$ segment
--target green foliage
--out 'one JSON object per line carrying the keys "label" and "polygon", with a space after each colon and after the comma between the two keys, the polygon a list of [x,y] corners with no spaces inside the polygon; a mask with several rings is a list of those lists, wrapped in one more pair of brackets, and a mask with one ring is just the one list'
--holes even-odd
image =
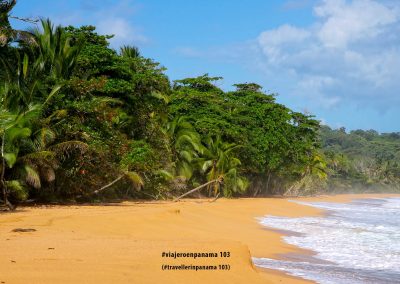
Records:
{"label": "green foliage", "polygon": [[120,50],[120,53],[122,57],[135,58],[139,57],[140,56],[140,52],[138,48],[133,46],[122,46]]}
{"label": "green foliage", "polygon": [[6,185],[9,191],[9,193],[12,199],[20,200],[23,201],[27,199],[28,197],[28,193],[24,185],[18,180],[11,180],[6,182]]}
{"label": "green foliage", "polygon": [[37,44],[34,49],[35,55],[37,58],[39,69],[45,70],[49,79],[57,80],[57,79],[70,77],[74,69],[77,62],[78,56],[82,48],[82,41],[77,41],[72,44],[72,39],[61,26],[54,27],[50,20],[46,19],[41,21],[41,29],[36,29],[34,33],[35,35],[35,40]]}
{"label": "green foliage", "polygon": [[321,134],[324,151],[328,161],[329,173],[328,185],[330,190],[343,191],[358,189],[368,190],[369,189],[391,190],[399,188],[400,176],[400,137],[399,133],[384,133],[380,134],[373,130],[356,130],[348,133],[343,129],[333,130],[326,126],[321,129]]}
{"label": "green foliage", "polygon": [[[210,136],[205,139],[205,146],[202,150],[201,157],[197,159],[199,163],[201,171],[206,175],[208,181],[214,180],[218,178],[224,178],[223,192],[224,196],[231,196],[234,192],[239,192],[243,193],[247,188],[248,184],[246,179],[238,174],[238,168],[241,164],[241,162],[236,156],[234,151],[241,147],[233,143],[229,143],[223,142],[220,136],[216,136],[214,137]],[[219,182],[212,185],[214,195],[217,195],[220,186]],[[211,185],[208,190],[211,191]]]}
{"label": "green foliage", "polygon": [[345,129],[333,130],[320,126],[313,116],[296,112],[276,102],[275,95],[263,93],[261,86],[255,83],[235,84],[236,91],[225,92],[217,86],[221,77],[202,76],[174,81],[172,86],[161,64],[141,55],[135,46],[123,46],[118,52],[110,47],[108,41],[112,36],[98,34],[94,26],[70,27],[55,26],[48,20],[41,20],[41,27],[30,33],[13,29],[7,19],[16,1],[0,1],[0,132],[2,145],[1,164],[1,180],[2,198],[20,201],[30,198],[42,200],[93,200],[93,192],[111,183],[97,198],[150,198],[163,199],[173,197],[208,181],[222,178],[224,182],[207,188],[209,196],[219,194],[226,196],[277,194],[308,194],[323,190],[348,189],[357,186],[372,188],[382,186],[398,188],[400,172],[400,133],[380,134],[373,130],[367,131],[357,130],[347,134]]}
{"label": "green foliage", "polygon": [[[266,174],[273,175],[274,182],[268,183],[270,185],[261,190],[266,193],[271,193],[302,177],[308,166],[312,161],[315,150],[319,147],[318,134],[319,123],[313,117],[294,112],[282,105],[275,102],[275,96],[261,93],[258,85],[253,83],[238,84],[236,92],[224,92],[213,85],[209,86],[215,79],[206,75],[196,78],[190,78],[178,81],[171,98],[170,107],[171,114],[177,117],[184,115],[200,135],[204,137],[220,134],[222,140],[244,146],[238,150],[238,157],[242,164],[240,168],[249,178]],[[250,191],[260,192],[255,183],[250,185]]]}
{"label": "green foliage", "polygon": [[219,80],[223,78],[221,77],[209,77],[207,73],[203,75],[195,78],[188,78],[180,80],[176,80],[175,79],[173,88],[176,90],[183,89],[192,89],[197,90],[201,92],[216,91],[220,91],[212,82],[218,81]]}
{"label": "green foliage", "polygon": [[129,145],[129,149],[126,155],[122,157],[120,164],[122,168],[125,168],[130,170],[143,171],[147,171],[151,170],[155,163],[154,159],[154,155],[150,145],[144,141],[134,141]]}

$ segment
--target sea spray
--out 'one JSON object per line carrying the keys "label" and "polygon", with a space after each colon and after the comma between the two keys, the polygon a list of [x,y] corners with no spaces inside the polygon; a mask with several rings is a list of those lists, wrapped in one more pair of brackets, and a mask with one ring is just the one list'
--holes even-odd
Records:
{"label": "sea spray", "polygon": [[[254,258],[254,263],[259,266],[282,270],[294,275],[313,280],[319,283],[355,283],[400,283],[400,198],[387,198],[383,199],[361,199],[350,203],[300,202],[302,204],[316,207],[327,210],[329,214],[324,217],[314,217],[292,218],[269,216],[260,218],[260,223],[271,228],[288,230],[299,233],[283,237],[286,242],[303,248],[313,250],[316,254],[312,261],[302,257],[301,261],[275,260],[264,258]],[[320,258],[321,262],[315,261]]]}

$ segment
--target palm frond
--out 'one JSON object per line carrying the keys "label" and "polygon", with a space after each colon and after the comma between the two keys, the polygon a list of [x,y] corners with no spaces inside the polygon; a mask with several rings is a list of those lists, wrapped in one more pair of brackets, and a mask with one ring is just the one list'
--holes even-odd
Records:
{"label": "palm frond", "polygon": [[125,175],[127,178],[131,183],[135,189],[140,191],[144,185],[144,182],[141,176],[136,172],[126,172]]}
{"label": "palm frond", "polygon": [[174,175],[170,172],[166,170],[159,170],[155,172],[167,181],[172,180],[174,177]]}
{"label": "palm frond", "polygon": [[165,104],[167,104],[171,101],[170,100],[169,96],[156,91],[155,91],[150,94],[151,96],[160,100],[164,101]]}
{"label": "palm frond", "polygon": [[212,167],[213,161],[214,160],[208,160],[204,161],[201,165],[201,169],[203,173],[207,172],[210,167]]}
{"label": "palm frond", "polygon": [[16,196],[18,200],[23,200],[27,199],[28,195],[28,193],[24,185],[18,180],[10,180],[5,182],[10,193]]}
{"label": "palm frond", "polygon": [[129,46],[125,45],[120,48],[120,53],[122,57],[133,58],[135,58],[140,57],[140,53],[139,49],[135,46]]}
{"label": "palm frond", "polygon": [[22,128],[17,127],[13,127],[13,128],[8,129],[6,133],[6,137],[5,138],[7,142],[11,144],[15,141],[19,139],[21,139],[29,137],[31,134],[31,129],[26,127]]}
{"label": "palm frond", "polygon": [[35,169],[28,165],[26,165],[24,166],[25,174],[25,178],[26,184],[27,184],[37,189],[41,188],[41,184],[40,177],[38,173]]}
{"label": "palm frond", "polygon": [[18,158],[18,162],[19,161],[26,163],[34,164],[38,162],[39,161],[50,161],[55,159],[55,154],[53,151],[49,151],[45,150],[44,151],[32,152]]}
{"label": "palm frond", "polygon": [[8,167],[11,168],[13,167],[17,160],[17,155],[15,153],[9,152],[11,153],[4,153],[3,158],[5,160]]}
{"label": "palm frond", "polygon": [[182,161],[178,164],[177,168],[177,172],[179,176],[184,177],[188,180],[192,177],[193,173],[193,169],[192,165],[188,162],[184,161]]}

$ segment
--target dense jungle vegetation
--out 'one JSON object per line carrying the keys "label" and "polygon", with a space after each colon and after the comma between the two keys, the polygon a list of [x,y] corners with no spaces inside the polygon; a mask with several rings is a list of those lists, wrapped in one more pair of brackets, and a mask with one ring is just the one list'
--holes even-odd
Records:
{"label": "dense jungle vegetation", "polygon": [[109,47],[110,35],[98,35],[94,26],[72,27],[54,26],[49,19],[42,19],[32,31],[14,30],[9,21],[10,13],[17,1],[0,1],[0,130],[1,144],[0,183],[2,200],[7,204],[30,200],[48,202],[69,201],[91,201],[120,198],[139,198],[164,199],[176,196],[208,181],[219,180],[200,192],[208,196],[255,196],[271,194],[307,194],[319,191],[347,191],[356,189],[400,189],[400,133],[380,134],[374,131],[353,131],[347,134],[344,129],[334,130],[320,124],[313,116],[296,112],[277,102],[274,94],[267,94],[255,83],[235,84],[236,91],[223,91],[214,84],[222,78],[205,75],[170,82],[161,65],[152,59],[145,58],[135,46],[123,46],[119,51]]}

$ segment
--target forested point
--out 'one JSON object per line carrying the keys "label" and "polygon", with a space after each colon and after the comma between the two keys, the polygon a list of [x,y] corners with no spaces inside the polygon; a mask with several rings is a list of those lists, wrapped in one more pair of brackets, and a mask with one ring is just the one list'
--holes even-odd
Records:
{"label": "forested point", "polygon": [[224,91],[216,86],[221,77],[211,77],[207,74],[194,78],[187,78],[171,82],[164,73],[166,69],[153,59],[145,58],[135,46],[124,46],[117,50],[110,48],[108,41],[113,35],[98,35],[94,26],[68,27],[55,26],[49,19],[42,19],[28,31],[14,30],[9,21],[11,11],[17,2],[13,1],[0,1],[0,76],[1,198],[6,205],[28,202],[92,202],[123,199],[171,199],[210,181],[214,181],[196,194],[200,196],[226,196],[306,195],[322,192],[395,191],[400,189],[400,133],[378,133],[373,130],[358,130],[347,133],[344,128],[334,130],[322,125],[314,116],[297,112],[277,102],[275,95],[264,93],[260,85],[253,83],[234,84],[235,91]]}

